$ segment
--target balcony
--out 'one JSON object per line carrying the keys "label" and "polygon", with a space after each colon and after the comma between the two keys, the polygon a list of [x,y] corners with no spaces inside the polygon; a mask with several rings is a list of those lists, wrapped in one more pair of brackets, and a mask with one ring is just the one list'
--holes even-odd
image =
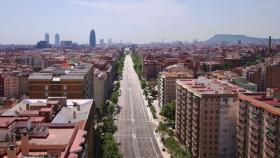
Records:
{"label": "balcony", "polygon": [[192,146],[192,157],[198,157],[198,153],[197,149],[194,149],[194,146]]}
{"label": "balcony", "polygon": [[276,139],[275,135],[270,133],[266,132],[266,137],[270,139]]}
{"label": "balcony", "polygon": [[192,137],[192,146],[197,146],[198,144],[197,140],[199,140],[194,137]]}
{"label": "balcony", "polygon": [[189,133],[191,133],[192,130],[191,130],[190,126],[187,125],[186,127],[186,131]]}
{"label": "balcony", "polygon": [[199,104],[198,103],[194,103],[193,106],[193,108],[198,109],[199,109]]}
{"label": "balcony", "polygon": [[186,143],[187,141],[190,145],[192,143],[191,139],[188,137],[186,137]]}
{"label": "balcony", "polygon": [[259,115],[261,113],[259,111],[254,109],[250,109],[250,112],[253,114]]}
{"label": "balcony", "polygon": [[192,107],[188,104],[187,106],[187,110],[190,111],[192,111]]}
{"label": "balcony", "polygon": [[265,157],[268,158],[272,158],[276,157],[276,153],[272,151],[272,152],[269,150],[265,150]]}
{"label": "balcony", "polygon": [[240,121],[239,120],[237,125],[239,128],[239,130],[244,130],[245,126],[245,123],[244,123]]}
{"label": "balcony", "polygon": [[237,152],[238,150],[238,155],[242,156],[241,155],[243,156],[244,154],[244,149],[243,151],[244,148],[238,148]]}
{"label": "balcony", "polygon": [[198,129],[193,126],[192,129],[193,133],[197,134],[198,133]]}
{"label": "balcony", "polygon": [[277,123],[278,119],[276,118],[274,118],[270,116],[267,114],[265,116],[266,122],[271,123],[269,124],[275,125]]}
{"label": "balcony", "polygon": [[237,133],[237,136],[238,142],[243,142],[244,140],[244,136],[239,133]]}
{"label": "balcony", "polygon": [[251,141],[256,145],[260,144],[259,143],[259,140],[256,139],[251,136],[249,136],[249,140]]}
{"label": "balcony", "polygon": [[199,116],[197,115],[193,115],[193,117],[192,117],[194,121],[198,121],[199,120]]}
{"label": "balcony", "polygon": [[249,129],[249,133],[257,137],[257,139],[260,135],[260,131],[259,130],[255,130]]}
{"label": "balcony", "polygon": [[252,126],[254,129],[259,130],[260,129],[260,125],[255,123],[256,122],[253,122],[250,120],[249,126]]}
{"label": "balcony", "polygon": [[247,119],[247,115],[245,114],[239,114],[238,119],[239,117],[239,120],[245,121]]}
{"label": "balcony", "polygon": [[260,116],[255,114],[251,114],[253,113],[249,114],[250,121],[251,120],[255,122],[259,122],[260,118]]}
{"label": "balcony", "polygon": [[199,112],[197,110],[193,110],[193,114],[195,115],[199,115]]}
{"label": "balcony", "polygon": [[191,133],[186,132],[188,133],[186,133],[186,138],[190,140],[192,137]]}
{"label": "balcony", "polygon": [[267,122],[265,124],[266,128],[271,130],[272,132],[276,132],[277,128],[276,130],[276,125],[271,124]]}
{"label": "balcony", "polygon": [[258,153],[258,151],[257,147],[256,147],[253,145],[249,145],[249,149],[253,151],[254,153]]}
{"label": "balcony", "polygon": [[246,114],[247,111],[246,110],[248,109],[240,107],[239,110],[239,114]]}
{"label": "balcony", "polygon": [[192,139],[193,137],[196,141],[198,138],[198,136],[194,134],[193,136],[192,134]]}
{"label": "balcony", "polygon": [[194,121],[192,121],[193,126],[196,128],[198,128],[199,127],[198,122]]}
{"label": "balcony", "polygon": [[249,151],[249,158],[254,158],[258,157],[258,153],[254,152],[250,150]]}
{"label": "balcony", "polygon": [[265,145],[269,147],[270,148],[276,149],[274,148],[276,148],[276,144],[270,141],[265,137]]}
{"label": "balcony", "polygon": [[276,155],[276,151],[278,150],[273,149],[275,150],[265,147],[267,148],[263,148],[265,149],[265,153],[267,153],[273,157],[277,156]]}

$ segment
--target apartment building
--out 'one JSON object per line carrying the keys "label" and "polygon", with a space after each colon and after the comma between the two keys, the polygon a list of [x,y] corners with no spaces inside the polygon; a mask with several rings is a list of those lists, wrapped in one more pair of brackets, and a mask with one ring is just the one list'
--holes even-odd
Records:
{"label": "apartment building", "polygon": [[187,79],[177,80],[176,93],[176,115],[175,128],[177,137],[180,141],[191,153],[193,157],[206,158],[230,158],[235,157],[236,149],[236,130],[238,106],[238,97],[237,93],[240,91],[243,92],[244,90],[238,87],[216,79],[208,79],[204,77],[201,77],[197,79]]}
{"label": "apartment building", "polygon": [[0,96],[5,97],[19,97],[19,78],[14,73],[10,72],[1,72],[0,77]]}
{"label": "apartment building", "polygon": [[97,107],[100,107],[109,97],[109,79],[107,73],[103,71],[96,69],[94,72],[94,89],[95,87],[94,94],[94,99]]}
{"label": "apartment building", "polygon": [[38,98],[57,97],[65,96],[70,99],[86,99],[93,98],[93,68],[92,64],[84,63],[79,63],[75,64],[67,64],[55,65],[42,70],[41,72],[31,74],[28,79],[29,81],[29,94],[30,98],[34,99]]}
{"label": "apartment building", "polygon": [[[280,155],[280,108],[280,102],[278,99],[274,99],[270,96],[274,96],[277,94],[255,93],[247,94],[247,93],[239,94],[239,101],[240,99],[238,116],[237,137],[237,158],[278,158]],[[279,97],[279,90],[277,92]]]}
{"label": "apartment building", "polygon": [[280,86],[280,61],[272,63],[266,65],[266,79],[267,85],[266,83],[267,88],[279,88]]}
{"label": "apartment building", "polygon": [[189,78],[193,78],[194,76],[194,72],[191,70],[184,67],[183,65],[177,64],[178,65],[173,65],[166,68],[166,70],[160,73],[158,79],[158,101],[159,107],[161,107],[170,102],[176,99],[176,80],[178,79]]}

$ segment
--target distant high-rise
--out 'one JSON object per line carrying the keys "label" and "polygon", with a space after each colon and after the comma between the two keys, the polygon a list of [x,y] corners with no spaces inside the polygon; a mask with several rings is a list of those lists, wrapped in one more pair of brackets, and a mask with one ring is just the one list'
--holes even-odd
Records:
{"label": "distant high-rise", "polygon": [[108,44],[111,45],[113,43],[111,38],[109,39],[108,40]]}
{"label": "distant high-rise", "polygon": [[49,33],[45,33],[45,41],[49,44],[50,43],[49,38]]}
{"label": "distant high-rise", "polygon": [[271,36],[269,36],[269,53],[271,53],[271,44],[272,40]]}
{"label": "distant high-rise", "polygon": [[60,37],[58,33],[56,34],[55,35],[55,45],[57,48],[60,47]]}
{"label": "distant high-rise", "polygon": [[90,35],[89,45],[93,47],[97,46],[96,45],[96,38],[95,31],[93,30],[91,30]]}
{"label": "distant high-rise", "polygon": [[104,39],[100,39],[100,45],[104,45],[105,44]]}

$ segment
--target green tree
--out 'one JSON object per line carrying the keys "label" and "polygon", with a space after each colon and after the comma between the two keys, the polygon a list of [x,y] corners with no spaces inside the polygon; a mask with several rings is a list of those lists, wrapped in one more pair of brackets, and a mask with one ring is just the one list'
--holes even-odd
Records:
{"label": "green tree", "polygon": [[176,105],[175,99],[174,101],[173,101],[170,103],[168,103],[162,107],[160,114],[161,115],[165,117],[166,118],[171,121],[175,121]]}
{"label": "green tree", "polygon": [[113,133],[116,131],[117,131],[117,126],[114,125],[114,121],[113,117],[109,116],[110,117],[104,117],[103,120],[103,131],[104,133],[108,132]]}
{"label": "green tree", "polygon": [[114,91],[111,96],[110,100],[115,104],[117,104],[119,95],[118,91]]}
{"label": "green tree", "polygon": [[191,157],[188,151],[184,150],[181,146],[178,141],[174,140],[176,139],[172,137],[169,137],[163,141],[163,143],[169,150],[169,151],[171,154],[172,155],[177,158],[191,158]]}
{"label": "green tree", "polygon": [[105,132],[104,137],[102,145],[102,150],[103,156],[101,157],[106,158],[120,158],[122,157],[119,153],[117,145],[115,141],[112,133],[106,133]]}

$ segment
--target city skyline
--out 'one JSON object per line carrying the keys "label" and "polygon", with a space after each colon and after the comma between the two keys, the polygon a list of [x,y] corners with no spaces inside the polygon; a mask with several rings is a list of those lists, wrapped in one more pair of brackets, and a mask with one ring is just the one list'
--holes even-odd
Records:
{"label": "city skyline", "polygon": [[[279,0],[270,0],[266,1],[256,0],[243,1],[239,0],[233,2],[225,0],[221,1],[216,0],[209,2],[205,2],[201,0],[195,2],[179,0],[143,0],[139,1],[133,0],[118,0],[114,1],[110,0],[101,1],[91,0],[74,0],[68,1],[64,0],[58,1],[53,0],[40,2],[32,0],[28,2],[23,2],[15,0],[2,2],[3,10],[0,16],[3,22],[0,31],[0,44],[34,44],[41,39],[42,36],[46,31],[52,35],[59,32],[63,40],[72,40],[82,44],[88,43],[88,33],[93,27],[96,31],[97,40],[113,38],[117,42],[122,41],[126,42],[141,43],[158,42],[164,39],[164,41],[181,41],[206,40],[216,34],[242,34],[257,37],[266,37],[270,35],[275,38],[280,38],[279,23],[276,19],[280,12],[277,8],[280,6]],[[20,24],[20,28],[16,27]]]}

